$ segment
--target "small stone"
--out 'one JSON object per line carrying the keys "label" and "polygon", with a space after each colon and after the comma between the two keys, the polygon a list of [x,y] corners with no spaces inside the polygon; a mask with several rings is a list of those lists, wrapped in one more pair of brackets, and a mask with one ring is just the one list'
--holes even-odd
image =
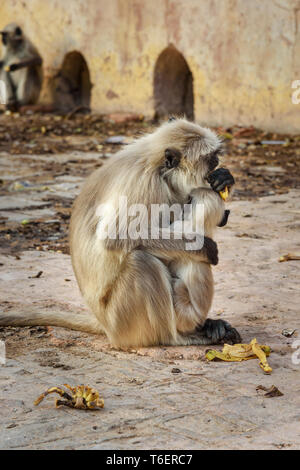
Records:
{"label": "small stone", "polygon": [[116,136],[112,136],[107,138],[105,141],[105,143],[110,144],[122,144],[124,143],[126,138],[125,136],[117,135]]}
{"label": "small stone", "polygon": [[296,329],[292,329],[286,328],[288,329],[283,329],[282,331],[282,335],[286,337],[289,337],[293,336],[293,335],[296,331]]}

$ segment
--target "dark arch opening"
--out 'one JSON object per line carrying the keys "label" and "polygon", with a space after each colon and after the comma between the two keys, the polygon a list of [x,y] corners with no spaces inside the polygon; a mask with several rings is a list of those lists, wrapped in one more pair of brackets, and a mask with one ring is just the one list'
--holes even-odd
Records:
{"label": "dark arch opening", "polygon": [[184,57],[174,46],[171,45],[163,50],[156,62],[154,73],[154,91],[155,113],[155,119],[160,119],[172,115],[180,116],[184,115],[189,119],[194,120],[194,104],[193,81],[193,77],[188,65]]}
{"label": "dark arch opening", "polygon": [[53,80],[53,101],[56,109],[62,112],[67,112],[76,110],[81,111],[90,111],[91,90],[92,86],[90,79],[90,73],[86,62],[82,54],[76,51],[68,52],[63,61],[61,68]]}

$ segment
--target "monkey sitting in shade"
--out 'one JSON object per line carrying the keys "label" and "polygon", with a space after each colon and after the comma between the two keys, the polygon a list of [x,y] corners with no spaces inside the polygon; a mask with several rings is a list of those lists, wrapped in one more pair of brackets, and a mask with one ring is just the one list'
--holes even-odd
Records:
{"label": "monkey sitting in shade", "polygon": [[34,104],[38,101],[41,89],[43,76],[42,71],[42,58],[34,45],[25,36],[20,26],[12,22],[4,28],[0,33],[2,37],[3,53],[3,57],[0,63],[0,80],[4,81],[6,89],[6,107],[10,110],[16,110],[21,106]]}

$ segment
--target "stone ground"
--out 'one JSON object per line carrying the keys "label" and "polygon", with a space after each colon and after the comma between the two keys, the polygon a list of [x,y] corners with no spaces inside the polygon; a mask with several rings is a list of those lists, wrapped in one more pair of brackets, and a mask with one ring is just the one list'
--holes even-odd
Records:
{"label": "stone ground", "polygon": [[[293,347],[298,335],[297,331],[289,338],[282,334],[283,329],[299,329],[300,277],[300,261],[278,262],[279,256],[291,252],[300,252],[300,188],[275,191],[273,182],[287,170],[269,164],[262,169],[258,162],[251,169],[254,182],[258,172],[273,186],[269,194],[248,196],[238,182],[235,200],[228,203],[231,213],[228,226],[218,230],[217,238],[220,252],[220,264],[214,268],[216,291],[211,317],[228,319],[241,333],[245,343],[253,338],[273,348],[269,361],[273,369],[272,375],[264,375],[256,360],[239,363],[207,362],[204,358],[206,347],[167,347],[120,351],[111,349],[105,337],[48,327],[20,328],[1,328],[0,336],[6,345],[7,364],[0,366],[0,449],[300,449],[300,363],[300,354]],[[0,155],[0,168],[3,185],[0,201],[0,299],[2,312],[26,310],[60,310],[74,313],[86,310],[77,287],[69,259],[66,235],[71,204],[85,176],[108,156],[104,153],[75,150],[70,153],[16,154],[5,148]],[[87,412],[68,408],[54,409],[54,396],[47,397],[37,408],[32,404],[37,396],[49,387],[64,384],[88,384],[97,388],[105,400],[105,409]],[[268,387],[274,384],[284,395],[268,399],[256,391],[258,384]],[[232,153],[225,161],[236,175],[241,171]]]}

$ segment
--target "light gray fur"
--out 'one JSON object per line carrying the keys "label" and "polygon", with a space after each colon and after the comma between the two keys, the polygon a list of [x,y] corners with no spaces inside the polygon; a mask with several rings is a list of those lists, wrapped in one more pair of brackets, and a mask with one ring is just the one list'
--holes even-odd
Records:
{"label": "light gray fur", "polygon": [[[128,240],[123,242],[119,240],[102,240],[97,237],[97,227],[100,222],[97,210],[100,204],[107,203],[117,209],[119,197],[126,196],[129,204],[142,203],[149,209],[151,204],[185,204],[193,191],[200,187],[201,198],[206,206],[206,228],[215,227],[222,205],[221,198],[210,190],[206,180],[209,169],[209,155],[220,147],[220,141],[214,132],[184,119],[179,119],[170,123],[165,123],[151,134],[142,137],[115,155],[89,177],[75,203],[71,219],[70,242],[72,261],[78,284],[90,311],[86,316],[75,317],[70,312],[54,314],[30,314],[14,316],[9,313],[0,318],[0,325],[52,324],[97,333],[101,331],[105,332],[113,346],[123,348],[163,344],[170,345],[205,344],[209,341],[193,327],[198,323],[203,322],[211,302],[213,283],[208,255],[204,248],[195,252],[187,251],[183,240]],[[178,310],[178,290],[174,283],[172,269],[176,269],[176,262],[179,270],[190,266],[197,272],[186,277],[181,286],[189,295],[186,301],[195,310],[192,316],[190,308]],[[165,150],[169,147],[175,147],[182,157],[177,168],[169,169],[165,168]],[[106,216],[106,223],[111,216],[109,210]],[[196,318],[191,318],[197,311]],[[170,263],[175,265],[169,269]]]}

